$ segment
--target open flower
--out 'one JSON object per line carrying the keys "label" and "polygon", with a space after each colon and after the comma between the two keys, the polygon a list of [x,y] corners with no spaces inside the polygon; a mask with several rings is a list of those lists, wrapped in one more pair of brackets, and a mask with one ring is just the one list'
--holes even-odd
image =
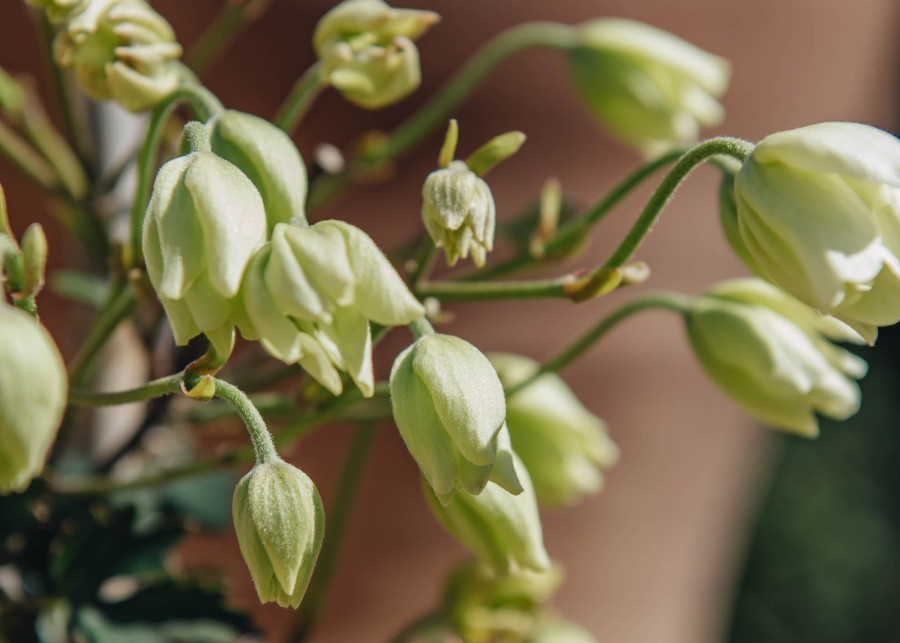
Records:
{"label": "open flower", "polygon": [[812,307],[847,322],[872,344],[879,326],[891,325],[900,320],[900,140],[874,127],[853,123],[822,123],[770,135],[759,143],[739,171],[734,184],[739,232],[755,272],[778,285]]}

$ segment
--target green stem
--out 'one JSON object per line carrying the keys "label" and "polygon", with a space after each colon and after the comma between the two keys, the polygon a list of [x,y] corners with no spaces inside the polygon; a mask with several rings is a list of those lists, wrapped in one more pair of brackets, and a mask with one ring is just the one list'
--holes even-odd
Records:
{"label": "green stem", "polygon": [[297,642],[304,641],[312,630],[321,611],[338,559],[349,515],[361,476],[366,458],[376,433],[374,427],[367,424],[360,424],[356,430],[345,461],[335,494],[333,505],[329,513],[328,529],[322,551],[305,597],[299,609],[295,623],[288,641]]}
{"label": "green stem", "polygon": [[60,186],[60,179],[51,165],[47,163],[41,155],[4,123],[0,120],[0,152],[4,155],[26,175],[46,192],[55,192]]}
{"label": "green stem", "polygon": [[213,94],[200,85],[187,84],[172,93],[168,98],[153,109],[147,131],[136,160],[137,183],[131,213],[131,245],[130,266],[139,266],[143,263],[142,247],[143,221],[154,173],[157,150],[168,118],[180,103],[188,103],[198,120],[205,121],[215,114],[225,109]]}
{"label": "green stem", "polygon": [[463,300],[468,301],[485,300],[554,298],[569,298],[566,287],[573,279],[569,275],[563,277],[543,280],[479,282],[448,281],[422,282],[413,290],[418,298],[434,297],[443,301]]}
{"label": "green stem", "polygon": [[425,317],[422,317],[409,324],[410,331],[415,339],[419,339],[425,336],[434,334],[435,332],[431,324]]}
{"label": "green stem", "polygon": [[183,375],[179,373],[154,380],[140,387],[126,390],[111,392],[101,392],[73,389],[69,391],[68,402],[72,406],[95,407],[111,406],[149,400],[179,392]]}
{"label": "green stem", "polygon": [[508,388],[506,392],[508,398],[529,385],[545,373],[557,372],[574,360],[624,320],[637,313],[649,309],[660,308],[672,310],[683,314],[689,309],[691,302],[690,297],[674,292],[659,292],[649,294],[635,299],[625,304],[611,313],[583,335],[546,362],[533,374],[529,377]]}
{"label": "green stem", "polygon": [[302,119],[313,103],[326,86],[323,82],[320,63],[315,63],[306,70],[296,82],[274,118],[273,123],[290,135],[294,132]]}
{"label": "green stem", "polygon": [[198,75],[202,75],[213,61],[245,27],[259,18],[269,6],[269,0],[243,0],[238,2],[228,1],[206,30],[202,33],[194,43],[185,58],[186,64],[194,70]]}
{"label": "green stem", "polygon": [[263,464],[275,461],[279,459],[273,440],[262,416],[247,396],[237,387],[222,380],[214,378],[215,386],[215,395],[231,404],[235,409],[245,424],[248,430],[257,464]]}
{"label": "green stem", "polygon": [[415,289],[423,280],[427,278],[434,265],[436,257],[436,247],[430,236],[426,236],[416,254],[414,267],[409,276],[409,283]]}
{"label": "green stem", "polygon": [[711,158],[720,155],[730,156],[742,162],[749,155],[753,148],[753,144],[745,140],[728,137],[717,137],[700,143],[685,153],[681,157],[653,194],[632,228],[616,250],[603,266],[603,268],[615,268],[624,265],[638,248],[679,186],[695,167]]}

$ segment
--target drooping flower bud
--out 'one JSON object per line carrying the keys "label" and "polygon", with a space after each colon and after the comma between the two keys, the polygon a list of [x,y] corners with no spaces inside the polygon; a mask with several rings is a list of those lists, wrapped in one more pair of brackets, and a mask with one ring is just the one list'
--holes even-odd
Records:
{"label": "drooping flower bud", "polygon": [[261,195],[266,212],[269,234],[277,223],[287,223],[293,220],[305,222],[305,204],[307,189],[307,173],[302,157],[290,137],[282,130],[265,119],[249,114],[232,110],[225,110],[206,123],[210,131],[210,143],[212,152],[238,167],[253,183]]}
{"label": "drooping flower bud", "polygon": [[246,276],[242,299],[247,321],[241,326],[244,336],[259,338],[264,348],[273,356],[287,363],[299,363],[324,386],[338,395],[342,388],[338,371],[347,371],[365,396],[371,395],[374,388],[369,320],[384,325],[405,325],[422,316],[424,310],[372,239],[360,229],[342,221],[328,220],[311,226],[280,224],[275,226],[270,243],[255,256]]}
{"label": "drooping flower bud", "polygon": [[425,494],[435,515],[448,532],[477,556],[482,563],[500,575],[518,574],[523,570],[542,572],[550,568],[550,560],[543,543],[542,530],[535,493],[527,473],[521,470],[521,462],[517,462],[522,492],[514,496],[494,482],[488,482],[482,491],[476,495],[461,489],[446,503],[439,499],[429,485],[423,485]]}
{"label": "drooping flower bud", "polygon": [[233,498],[233,517],[240,550],[249,569],[261,602],[277,602],[280,606],[296,608],[302,600],[316,563],[322,544],[324,533],[324,513],[321,500],[313,482],[299,469],[279,459],[274,461],[256,465],[237,485]]}
{"label": "drooping flower bud", "polygon": [[[514,451],[521,459],[529,473],[539,501],[548,505],[572,505],[588,494],[598,493],[603,484],[603,470],[612,466],[618,459],[619,450],[608,435],[603,421],[585,408],[561,378],[554,373],[546,373],[507,400],[507,421]],[[524,356],[509,354],[489,354],[489,358],[505,387],[508,388],[531,377],[540,368],[538,363]]]}
{"label": "drooping flower bud", "polygon": [[441,334],[430,334],[420,338],[395,359],[390,378],[391,398],[396,424],[409,450],[437,497],[447,503],[458,488],[473,494],[481,493],[490,478],[512,494],[521,492],[518,474],[523,473],[515,468],[506,425],[506,407],[502,385],[488,359],[471,344],[459,338]]}
{"label": "drooping flower bud", "polygon": [[857,412],[860,402],[859,386],[852,380],[865,374],[867,364],[859,358],[829,342],[829,339],[844,341],[861,339],[851,329],[834,319],[820,316],[786,294],[760,280],[746,279],[722,283],[696,300],[685,318],[688,336],[698,360],[715,383],[749,413],[767,424],[808,437],[818,435],[817,413],[835,419],[844,419]]}
{"label": "drooping flower bud", "polygon": [[83,90],[94,99],[101,100],[113,99],[126,109],[136,112],[151,108],[171,93],[179,84],[179,71],[176,63],[181,56],[182,50],[169,23],[143,0],[91,0],[81,5],[67,17],[54,42],[54,57],[60,66],[74,69]]}
{"label": "drooping flower bud", "polygon": [[900,142],[896,137],[870,126],[853,123],[821,123],[771,135],[758,144],[738,173],[734,186],[740,235],[752,262],[752,269],[814,308],[848,323],[872,344],[877,336],[877,327],[891,325],[900,320]]}
{"label": "drooping flower bud", "polygon": [[30,315],[0,301],[0,419],[0,493],[4,494],[25,489],[34,477],[40,474],[62,419],[67,397],[67,381],[64,363],[49,333]]}
{"label": "drooping flower bud", "polygon": [[26,3],[36,8],[44,10],[49,21],[55,24],[66,20],[75,10],[79,9],[81,5],[85,4],[88,0],[26,0]]}
{"label": "drooping flower bud", "polygon": [[338,90],[351,102],[366,109],[377,109],[397,102],[415,90],[421,82],[418,52],[414,42],[439,20],[438,14],[430,11],[395,9],[380,0],[346,0],[329,12],[320,20],[313,37],[314,49],[323,66],[323,79]]}
{"label": "drooping flower bud", "polygon": [[239,290],[243,273],[252,254],[265,241],[266,221],[265,210],[259,194],[248,178],[235,166],[211,153],[200,151],[168,161],[158,172],[144,221],[143,248],[149,278],[167,313],[177,344],[183,345],[199,333],[205,333],[220,353],[229,355],[233,336],[234,318],[233,304]]}
{"label": "drooping flower bud", "polygon": [[649,157],[674,147],[696,141],[701,126],[713,126],[721,122],[725,112],[717,100],[727,88],[730,73],[727,61],[704,51],[669,33],[639,22],[616,18],[605,18],[586,22],[578,28],[578,45],[568,51],[573,81],[594,116],[616,136]]}

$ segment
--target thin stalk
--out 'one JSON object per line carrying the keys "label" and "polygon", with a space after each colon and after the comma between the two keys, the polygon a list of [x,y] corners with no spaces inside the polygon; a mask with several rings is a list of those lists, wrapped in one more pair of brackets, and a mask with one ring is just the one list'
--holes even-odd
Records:
{"label": "thin stalk", "polygon": [[583,335],[546,362],[531,376],[506,389],[507,398],[531,384],[543,374],[559,371],[582,354],[621,322],[639,312],[650,309],[659,308],[668,309],[684,314],[690,307],[690,298],[679,293],[671,292],[659,292],[646,295],[635,299],[625,304],[611,313]]}
{"label": "thin stalk", "polygon": [[182,381],[182,374],[178,373],[151,381],[142,386],[126,390],[111,392],[86,391],[77,389],[69,390],[68,401],[70,406],[93,407],[101,407],[125,404],[158,398],[178,392]]}
{"label": "thin stalk", "polygon": [[300,77],[293,86],[289,94],[282,104],[272,122],[290,135],[294,132],[304,116],[325,87],[322,78],[320,63],[314,63]]}
{"label": "thin stalk", "polygon": [[415,288],[426,279],[427,279],[434,265],[437,256],[436,252],[437,248],[429,235],[422,242],[414,260],[415,262],[414,267],[409,276],[409,282],[412,287]]}
{"label": "thin stalk", "polygon": [[215,386],[215,395],[229,403],[234,407],[246,426],[250,437],[256,462],[262,464],[275,461],[279,459],[272,437],[262,416],[247,396],[237,387],[222,380],[214,378]]}
{"label": "thin stalk", "polygon": [[342,471],[335,494],[333,505],[329,513],[328,527],[322,551],[305,597],[299,608],[291,633],[287,639],[288,643],[301,642],[305,640],[314,627],[321,612],[338,559],[351,508],[358,488],[365,461],[376,433],[375,428],[367,424],[357,425]]}
{"label": "thin stalk", "polygon": [[219,54],[227,48],[240,32],[250,24],[260,18],[270,4],[270,0],[244,0],[236,2],[229,0],[223,6],[219,13],[205,31],[198,37],[185,57],[186,64],[194,70],[198,75],[202,75]]}
{"label": "thin stalk", "polygon": [[567,275],[563,277],[543,280],[478,282],[446,281],[423,282],[413,289],[418,298],[434,297],[443,301],[462,301],[520,299],[569,298],[566,286],[573,281],[571,276]]}
{"label": "thin stalk", "polygon": [[14,132],[11,128],[0,120],[0,152],[5,156],[27,176],[46,192],[56,192],[60,186],[60,178],[52,166],[32,147]]}

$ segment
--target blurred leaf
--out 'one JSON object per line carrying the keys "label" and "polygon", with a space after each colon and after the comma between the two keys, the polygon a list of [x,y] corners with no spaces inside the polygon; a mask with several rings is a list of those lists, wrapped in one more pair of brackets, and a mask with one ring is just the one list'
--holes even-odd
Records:
{"label": "blurred leaf", "polygon": [[202,620],[183,622],[159,622],[154,619],[145,624],[120,624],[110,621],[97,609],[88,607],[80,610],[77,616],[76,630],[81,633],[88,643],[231,643],[242,631],[226,624]]}

